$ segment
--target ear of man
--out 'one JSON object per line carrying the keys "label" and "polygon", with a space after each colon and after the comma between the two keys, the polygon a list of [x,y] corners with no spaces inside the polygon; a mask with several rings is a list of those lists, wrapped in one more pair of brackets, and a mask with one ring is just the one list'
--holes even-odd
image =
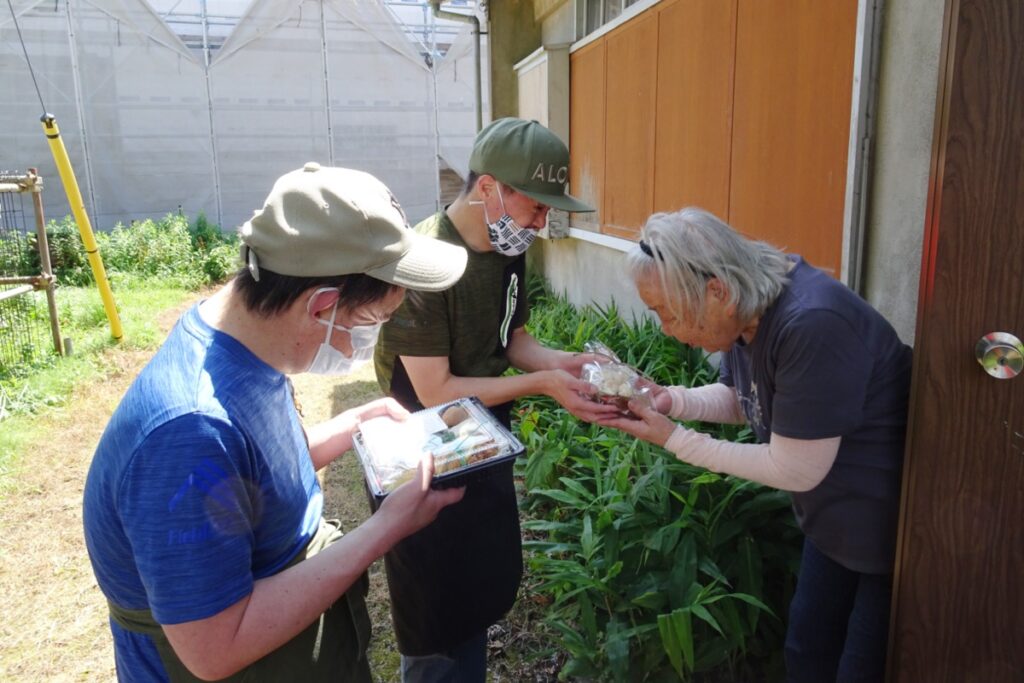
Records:
{"label": "ear of man", "polygon": [[476,184],[476,192],[479,198],[482,199],[488,198],[497,191],[496,188],[498,182],[493,176],[486,174],[481,174],[478,178]]}
{"label": "ear of man", "polygon": [[308,305],[309,314],[316,318],[322,312],[331,308],[339,298],[339,292],[335,289],[321,291],[314,294],[311,293],[312,299]]}

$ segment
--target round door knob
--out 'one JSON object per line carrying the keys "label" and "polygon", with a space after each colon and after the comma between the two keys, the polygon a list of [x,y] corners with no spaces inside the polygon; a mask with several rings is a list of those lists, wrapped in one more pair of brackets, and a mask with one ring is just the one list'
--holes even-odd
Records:
{"label": "round door knob", "polygon": [[1003,332],[992,332],[980,338],[975,347],[976,358],[986,372],[993,377],[1000,379],[1010,379],[1015,377],[1024,370],[1024,345],[1018,338],[1011,334]]}

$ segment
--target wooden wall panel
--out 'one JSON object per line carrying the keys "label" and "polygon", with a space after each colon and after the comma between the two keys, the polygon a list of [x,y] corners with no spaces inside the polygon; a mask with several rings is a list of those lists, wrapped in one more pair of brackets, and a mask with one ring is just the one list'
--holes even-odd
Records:
{"label": "wooden wall panel", "polygon": [[605,103],[606,50],[604,41],[598,41],[570,55],[570,190],[572,194],[595,207],[597,212],[573,214],[572,223],[578,227],[598,230],[604,213],[602,209],[605,167],[605,132],[606,128]]}
{"label": "wooden wall panel", "polygon": [[853,64],[855,48],[857,0],[779,0],[771,2],[740,0],[738,10],[736,70],[729,221],[738,229],[804,255],[812,263],[840,275]]}
{"label": "wooden wall panel", "polygon": [[665,4],[659,14],[656,148],[654,172],[654,211],[671,211],[693,205],[709,210],[724,219],[728,219],[737,0],[682,0]]}
{"label": "wooden wall panel", "polygon": [[608,35],[607,45],[606,120],[606,165],[604,195],[604,231],[615,236],[634,237],[653,210],[654,180],[654,156],[658,39],[657,13],[647,12]]}

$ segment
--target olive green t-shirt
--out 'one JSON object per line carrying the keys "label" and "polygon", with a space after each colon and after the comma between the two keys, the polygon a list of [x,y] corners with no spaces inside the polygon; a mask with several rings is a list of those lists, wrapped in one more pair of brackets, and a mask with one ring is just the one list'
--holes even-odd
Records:
{"label": "olive green t-shirt", "polygon": [[403,303],[384,326],[375,353],[375,369],[381,389],[408,407],[416,407],[418,403],[398,356],[448,356],[452,375],[464,377],[497,377],[508,369],[507,349],[513,330],[524,325],[528,317],[528,306],[525,287],[525,256],[509,257],[493,252],[476,252],[468,247],[445,212],[441,211],[413,228],[423,234],[466,248],[469,257],[464,275],[453,287],[442,292],[426,292],[408,291]]}
{"label": "olive green t-shirt", "polygon": [[[469,483],[462,500],[441,510],[434,522],[396,544],[385,556],[385,567],[391,599],[392,619],[399,651],[408,657],[444,653],[480,633],[504,615],[514,603],[522,575],[522,549],[512,461],[488,469],[487,475]],[[528,313],[525,285],[525,256],[511,258],[492,252],[479,253],[469,249],[465,275],[451,288],[441,293],[408,292],[403,304],[383,328],[376,350],[376,371],[381,388],[411,411],[421,408],[399,356],[448,356],[452,374],[471,377],[498,377],[508,368],[507,347],[513,331],[525,324]],[[460,246],[466,246],[450,219],[442,212],[420,223],[415,230]],[[496,418],[509,427],[511,402],[490,407]]]}

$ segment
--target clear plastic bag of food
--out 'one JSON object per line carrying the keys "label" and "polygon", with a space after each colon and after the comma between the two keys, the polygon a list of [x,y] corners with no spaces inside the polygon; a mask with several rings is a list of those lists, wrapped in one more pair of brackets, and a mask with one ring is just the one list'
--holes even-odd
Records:
{"label": "clear plastic bag of food", "polygon": [[651,406],[652,402],[647,379],[640,371],[621,361],[615,353],[600,341],[590,341],[584,344],[584,351],[596,355],[596,360],[584,364],[581,369],[581,378],[594,386],[594,391],[588,398],[601,403],[615,405],[624,416],[637,417],[629,410],[628,403],[633,400],[641,401],[643,405]]}
{"label": "clear plastic bag of food", "polygon": [[526,449],[476,398],[469,397],[413,413],[406,421],[396,421],[386,417],[374,418],[363,423],[353,439],[355,449],[361,461],[370,491],[376,498],[381,499],[413,476],[424,452],[429,453],[434,461],[433,487],[459,486],[467,480],[466,475],[516,457]]}

